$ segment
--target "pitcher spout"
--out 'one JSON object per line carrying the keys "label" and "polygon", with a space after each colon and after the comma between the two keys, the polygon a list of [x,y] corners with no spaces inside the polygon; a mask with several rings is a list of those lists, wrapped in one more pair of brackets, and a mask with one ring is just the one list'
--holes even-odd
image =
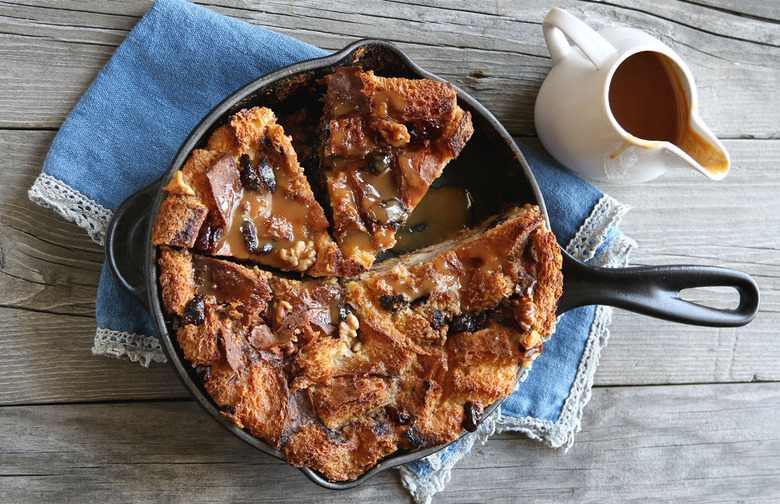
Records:
{"label": "pitcher spout", "polygon": [[722,143],[706,125],[702,120],[695,108],[691,111],[688,128],[684,128],[679,140],[675,143],[681,152],[675,153],[684,161],[699,172],[713,180],[721,180],[726,176],[730,168],[730,156]]}

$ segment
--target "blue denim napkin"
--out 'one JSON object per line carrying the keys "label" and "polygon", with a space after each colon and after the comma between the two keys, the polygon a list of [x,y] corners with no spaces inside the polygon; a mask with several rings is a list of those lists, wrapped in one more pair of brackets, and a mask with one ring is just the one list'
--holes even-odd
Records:
{"label": "blue denim napkin", "polygon": [[[157,179],[166,169],[178,148],[194,126],[214,106],[239,87],[261,75],[291,63],[325,55],[325,51],[293,39],[180,0],[157,0],[114,54],[61,127],[46,158],[43,169],[30,191],[30,198],[84,227],[96,242],[103,243],[104,232],[114,210],[129,195]],[[477,441],[504,429],[518,430],[552,447],[568,447],[578,429],[582,410],[588,398],[601,347],[605,346],[611,310],[604,307],[587,307],[571,311],[559,319],[555,333],[514,394],[477,431],[435,455],[402,468],[403,481],[418,502],[427,502],[448,481],[451,468]],[[626,208],[585,181],[564,170],[548,158],[522,146],[545,196],[553,228],[561,244],[578,258],[601,265],[623,265],[634,243],[620,234],[615,225]],[[104,266],[98,289],[96,315],[98,328],[93,353],[128,358],[145,364],[166,360],[148,316],[132,298],[120,289]]]}

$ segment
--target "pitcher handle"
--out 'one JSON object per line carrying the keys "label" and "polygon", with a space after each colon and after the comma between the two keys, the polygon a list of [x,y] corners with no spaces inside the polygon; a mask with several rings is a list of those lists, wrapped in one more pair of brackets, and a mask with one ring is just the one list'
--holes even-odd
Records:
{"label": "pitcher handle", "polygon": [[554,64],[559,64],[571,51],[571,47],[566,39],[567,36],[585,55],[590,60],[597,70],[614,57],[617,53],[616,48],[595,31],[579,19],[564,10],[557,8],[552,8],[543,21],[543,32],[547,46]]}

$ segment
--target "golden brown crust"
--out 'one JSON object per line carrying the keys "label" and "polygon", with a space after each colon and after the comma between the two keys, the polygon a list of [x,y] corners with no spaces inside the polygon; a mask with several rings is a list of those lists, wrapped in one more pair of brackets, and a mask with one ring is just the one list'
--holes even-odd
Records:
{"label": "golden brown crust", "polygon": [[191,254],[187,251],[176,251],[166,246],[161,246],[159,262],[160,268],[160,285],[163,302],[168,314],[174,313],[180,316],[183,312],[186,305],[195,295],[195,275],[191,260]]}
{"label": "golden brown crust", "polygon": [[193,247],[198,237],[199,230],[207,217],[208,207],[193,199],[176,195],[168,198],[162,203],[152,230],[152,242],[157,245],[168,245],[184,247]]}
{"label": "golden brown crust", "polygon": [[538,209],[527,205],[446,245],[390,261],[355,280],[294,280],[230,262],[163,246],[160,251],[162,297],[181,348],[226,417],[284,452],[292,465],[309,465],[333,481],[353,479],[396,449],[415,449],[448,443],[476,425],[485,406],[513,392],[518,370],[538,356],[543,342],[551,333],[557,299],[561,291],[560,252]]}
{"label": "golden brown crust", "polygon": [[357,425],[349,426],[339,433],[333,433],[316,424],[309,424],[300,432],[293,436],[285,447],[288,464],[298,467],[306,465],[317,469],[332,481],[346,481],[355,479],[381,459],[395,451],[397,447],[392,440],[390,429],[381,423],[375,426]]}

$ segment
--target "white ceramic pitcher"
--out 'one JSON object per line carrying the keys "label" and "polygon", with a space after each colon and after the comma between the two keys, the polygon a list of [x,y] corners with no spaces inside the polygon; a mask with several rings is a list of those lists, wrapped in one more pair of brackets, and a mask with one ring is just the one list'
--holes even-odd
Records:
{"label": "white ceramic pitcher", "polygon": [[[626,27],[610,28],[597,32],[567,12],[556,8],[548,12],[543,25],[544,36],[554,65],[539,91],[535,106],[535,123],[538,135],[547,151],[563,165],[576,172],[592,178],[637,183],[653,179],[672,168],[693,168],[713,180],[721,180],[730,168],[730,158],[724,147],[699,117],[697,92],[692,74],[686,64],[666,45],[642,31]],[[641,99],[631,98],[633,81],[644,91],[665,86],[673,91],[677,112],[660,110],[668,114],[676,114],[677,129],[666,138],[641,138],[627,131],[634,105],[652,109],[656,93]],[[642,74],[650,69],[642,66],[653,59],[665,72]],[[633,127],[635,132],[645,124],[654,124],[637,117]],[[647,84],[659,76],[659,84]],[[621,101],[621,93],[628,96]]]}

